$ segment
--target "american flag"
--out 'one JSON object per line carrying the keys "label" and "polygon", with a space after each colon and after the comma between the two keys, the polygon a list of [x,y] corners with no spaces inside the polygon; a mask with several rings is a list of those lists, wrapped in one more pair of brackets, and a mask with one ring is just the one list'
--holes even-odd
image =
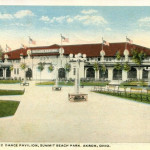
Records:
{"label": "american flag", "polygon": [[126,37],[126,41],[130,43],[131,44],[134,42],[130,39]]}
{"label": "american flag", "polygon": [[23,44],[21,44],[21,48],[27,49],[27,46]]}
{"label": "american flag", "polygon": [[29,37],[29,42],[30,44],[34,44],[35,46],[36,42],[36,40],[35,42],[32,38]]}
{"label": "american flag", "polygon": [[11,49],[6,43],[6,51],[11,51]]}
{"label": "american flag", "polygon": [[103,40],[103,44],[109,46],[109,42],[106,42],[108,41]]}
{"label": "american flag", "polygon": [[62,42],[69,42],[69,38],[65,38],[65,37],[61,35]]}

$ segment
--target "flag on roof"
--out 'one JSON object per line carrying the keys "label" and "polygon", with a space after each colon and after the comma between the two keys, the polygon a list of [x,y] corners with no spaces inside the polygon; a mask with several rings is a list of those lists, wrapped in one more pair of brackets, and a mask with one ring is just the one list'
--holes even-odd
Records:
{"label": "flag on roof", "polygon": [[131,44],[134,42],[130,39],[126,37],[126,41],[130,43]]}
{"label": "flag on roof", "polygon": [[21,44],[21,48],[27,49],[27,46],[23,44]]}
{"label": "flag on roof", "polygon": [[103,44],[109,46],[109,42],[106,42],[108,41],[103,40]]}
{"label": "flag on roof", "polygon": [[6,51],[11,51],[11,49],[6,43]]}
{"label": "flag on roof", "polygon": [[69,42],[69,38],[67,38],[61,35],[62,42]]}
{"label": "flag on roof", "polygon": [[36,42],[36,40],[35,42],[32,38],[29,37],[29,42],[30,44],[34,44],[35,46]]}

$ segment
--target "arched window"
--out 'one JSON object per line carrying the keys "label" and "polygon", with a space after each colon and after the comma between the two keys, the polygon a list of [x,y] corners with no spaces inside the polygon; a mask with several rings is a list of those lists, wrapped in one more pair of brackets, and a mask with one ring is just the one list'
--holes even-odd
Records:
{"label": "arched window", "polygon": [[58,73],[58,78],[63,79],[61,78],[65,78],[65,69],[63,68],[59,68]]}
{"label": "arched window", "polygon": [[144,69],[143,68],[142,77],[144,79],[148,79],[148,71]]}
{"label": "arched window", "polygon": [[113,80],[122,80],[122,70],[120,70],[114,69],[113,72]]}
{"label": "arched window", "polygon": [[0,77],[3,77],[3,70],[4,69],[0,68]]}
{"label": "arched window", "polygon": [[10,77],[11,76],[11,72],[9,68],[6,70],[6,77]]}
{"label": "arched window", "polygon": [[130,71],[128,73],[128,79],[136,79],[137,77],[137,70],[136,69],[132,67]]}
{"label": "arched window", "polygon": [[32,70],[33,69],[29,68],[28,69],[26,72],[26,77],[29,79],[33,78],[32,77]]}
{"label": "arched window", "polygon": [[100,68],[99,73],[100,80],[101,79],[108,79],[108,70],[107,68],[105,72],[103,72]]}
{"label": "arched window", "polygon": [[86,77],[89,78],[95,78],[95,70],[92,68],[88,68],[86,73]]}

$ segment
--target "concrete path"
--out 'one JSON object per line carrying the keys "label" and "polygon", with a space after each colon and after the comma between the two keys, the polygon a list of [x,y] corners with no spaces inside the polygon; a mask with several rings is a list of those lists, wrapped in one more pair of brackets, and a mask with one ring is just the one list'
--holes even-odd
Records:
{"label": "concrete path", "polygon": [[[15,116],[12,117],[0,118],[0,141],[3,142],[70,142],[76,142],[74,143],[82,142],[86,142],[90,143],[97,142],[101,143],[104,142],[108,143],[117,142],[122,142],[126,143],[131,142],[150,142],[150,105],[135,102],[119,98],[89,92],[90,88],[86,87],[81,89],[81,93],[88,93],[88,102],[72,102],[68,101],[68,93],[72,93],[75,89],[72,87],[63,87],[61,92],[51,90],[53,89],[49,86],[35,86],[33,81],[31,82],[29,87],[25,87],[27,92],[22,96],[13,96],[7,97],[3,96],[1,99],[15,99],[21,102]],[[19,87],[19,85],[15,85]]]}

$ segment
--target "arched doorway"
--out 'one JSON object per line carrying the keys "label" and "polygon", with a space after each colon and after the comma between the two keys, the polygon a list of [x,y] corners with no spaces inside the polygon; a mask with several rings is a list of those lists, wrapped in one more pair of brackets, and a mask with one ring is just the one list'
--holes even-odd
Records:
{"label": "arched doorway", "polygon": [[148,79],[148,71],[144,69],[143,70],[142,75],[142,79]]}
{"label": "arched doorway", "polygon": [[33,69],[29,68],[28,69],[26,72],[26,78],[30,80],[32,77],[32,70]]}
{"label": "arched doorway", "polygon": [[113,80],[122,80],[122,70],[120,70],[114,69],[113,72]]}
{"label": "arched doorway", "polygon": [[86,72],[86,78],[93,78],[91,79],[95,78],[95,70],[92,68],[88,68]]}
{"label": "arched doorway", "polygon": [[11,72],[9,68],[7,68],[6,71],[6,77],[10,77],[11,76]]}
{"label": "arched doorway", "polygon": [[3,77],[3,70],[4,69],[0,68],[0,77]]}
{"label": "arched doorway", "polygon": [[132,67],[130,71],[128,73],[128,79],[134,79],[132,80],[137,79],[137,70],[136,69]]}
{"label": "arched doorway", "polygon": [[101,70],[99,70],[99,75],[100,79],[108,79],[108,70],[107,68],[105,72],[104,72]]}
{"label": "arched doorway", "polygon": [[58,78],[60,79],[64,79],[65,77],[65,73],[66,75],[65,70],[64,68],[59,68],[58,73]]}

